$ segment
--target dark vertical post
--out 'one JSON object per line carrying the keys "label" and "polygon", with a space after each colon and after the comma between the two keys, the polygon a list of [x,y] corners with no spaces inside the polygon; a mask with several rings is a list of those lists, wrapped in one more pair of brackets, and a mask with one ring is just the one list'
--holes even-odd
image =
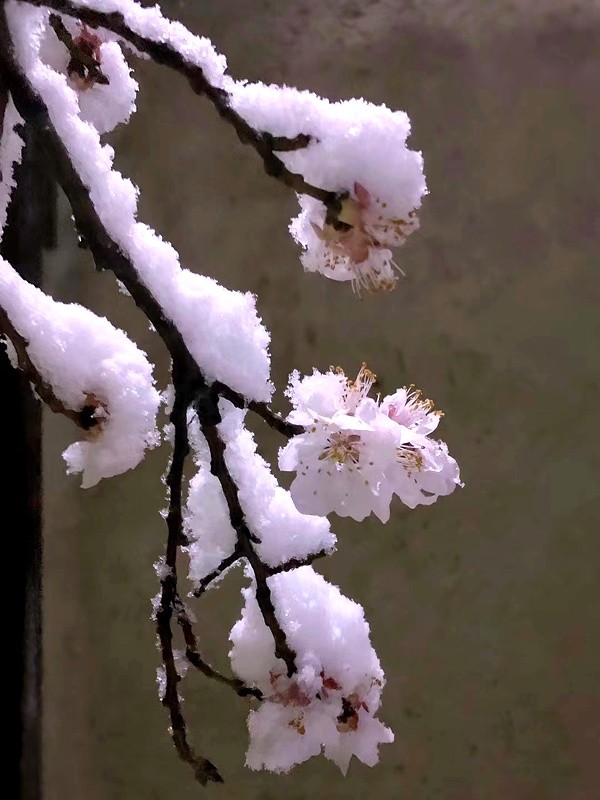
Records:
{"label": "dark vertical post", "polygon": [[[5,613],[13,618],[15,625],[13,641],[3,645],[11,654],[7,662],[12,673],[4,688],[10,693],[14,716],[7,727],[16,751],[8,766],[11,774],[5,777],[5,786],[18,787],[18,793],[10,794],[23,800],[39,800],[42,796],[42,423],[41,404],[35,397],[26,378],[11,366],[3,348],[0,348],[0,418],[8,435],[9,449],[3,448],[6,475],[0,483],[0,500],[4,521],[4,569],[10,577],[10,598],[5,598]],[[1,248],[2,254],[24,278],[37,286],[41,286],[43,248],[53,244],[55,196],[35,129],[24,125],[21,132],[25,143],[22,162],[16,169],[17,188],[13,191]]]}

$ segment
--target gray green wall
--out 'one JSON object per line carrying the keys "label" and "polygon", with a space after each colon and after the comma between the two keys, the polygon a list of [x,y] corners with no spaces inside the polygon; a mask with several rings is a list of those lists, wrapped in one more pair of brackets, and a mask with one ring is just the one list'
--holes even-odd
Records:
{"label": "gray green wall", "polygon": [[[412,147],[423,150],[430,191],[418,231],[398,255],[408,277],[392,295],[357,300],[347,287],[302,274],[295,247],[285,231],[296,202],[282,187],[263,176],[258,161],[177,76],[143,64],[139,111],[131,125],[114,136],[120,167],[142,187],[141,215],[176,245],[186,266],[216,276],[227,286],[257,292],[260,311],[272,334],[273,375],[281,388],[289,371],[340,364],[351,373],[364,359],[380,375],[382,392],[414,382],[446,412],[441,431],[462,468],[466,488],[432,507],[395,513],[387,526],[333,519],[340,551],[318,568],[364,605],[387,680],[382,717],[396,732],[396,744],[382,748],[380,765],[372,770],[354,762],[345,780],[328,761],[314,759],[284,778],[243,769],[246,710],[242,702],[191,672],[182,687],[194,743],[222,769],[228,783],[209,789],[212,796],[245,800],[379,798],[420,800],[593,800],[600,796],[600,708],[598,488],[600,185],[600,2],[548,0],[442,2],[433,0],[295,2],[192,0],[163,4],[227,54],[233,75],[304,86],[334,98],[360,95],[407,111],[413,120]],[[46,778],[48,799],[192,800],[202,793],[172,749],[154,684],[157,661],[149,599],[157,589],[152,563],[162,551],[165,532],[161,516],[166,449],[152,453],[138,470],[86,491],[64,475],[60,454],[73,432],[64,421],[46,418]],[[164,352],[131,302],[117,292],[110,276],[95,274],[85,254],[74,251],[67,212],[61,223],[62,248],[50,261],[47,284],[58,298],[86,302],[129,330],[166,371]],[[205,650],[225,665],[227,627],[237,618],[240,576],[197,608]]]}

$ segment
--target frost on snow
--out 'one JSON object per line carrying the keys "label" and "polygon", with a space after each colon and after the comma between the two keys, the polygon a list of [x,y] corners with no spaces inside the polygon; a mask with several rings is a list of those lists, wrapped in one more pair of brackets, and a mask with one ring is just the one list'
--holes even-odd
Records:
{"label": "frost on snow", "polygon": [[292,438],[279,454],[280,469],[297,472],[290,490],[296,506],[305,513],[327,514],[333,512],[361,521],[373,511],[383,523],[389,520],[392,495],[396,494],[407,507],[431,504],[440,496],[450,494],[460,482],[459,470],[455,460],[449,456],[445,443],[428,438],[438,425],[440,415],[429,400],[422,400],[420,392],[412,389],[401,389],[381,401],[367,397],[376,377],[363,365],[355,381],[348,380],[341,370],[313,374],[302,379],[297,372],[292,373],[287,393],[295,409],[288,416],[288,421],[304,426],[306,432]]}
{"label": "frost on snow", "polygon": [[120,330],[82,306],[57,302],[21,278],[7,262],[0,259],[0,295],[3,307],[18,333],[28,342],[27,351],[42,377],[67,408],[78,411],[87,408],[97,423],[90,431],[89,438],[70,445],[63,454],[69,472],[82,473],[82,485],[89,488],[101,479],[118,474],[134,467],[142,460],[146,448],[157,446],[159,439],[155,423],[160,400],[152,375],[152,369],[144,353]]}
{"label": "frost on snow", "polygon": [[258,687],[265,698],[259,709],[250,713],[248,721],[250,741],[246,762],[249,767],[284,772],[322,751],[346,773],[352,755],[371,766],[378,762],[378,745],[394,741],[392,732],[376,718],[385,679],[375,652],[371,645],[362,607],[345,596],[309,566],[273,576],[269,581],[275,609],[289,644],[297,653],[297,673],[288,679],[284,663],[275,657],[273,639],[264,622],[255,599],[253,587],[243,590],[245,604],[241,618],[232,629],[230,636],[233,645],[230,656],[233,669],[247,684]]}
{"label": "frost on snow", "polygon": [[16,110],[13,101],[9,98],[4,114],[0,144],[0,241],[2,240],[7,218],[7,213],[12,190],[15,185],[13,171],[16,164],[20,163],[23,141],[15,127],[22,123],[22,119]]}

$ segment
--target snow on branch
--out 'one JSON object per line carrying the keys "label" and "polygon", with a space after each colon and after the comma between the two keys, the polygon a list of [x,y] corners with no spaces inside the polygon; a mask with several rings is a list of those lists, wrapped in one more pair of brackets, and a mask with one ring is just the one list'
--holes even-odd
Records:
{"label": "snow on branch", "polygon": [[59,413],[68,418],[84,431],[92,430],[101,421],[94,416],[94,407],[90,405],[78,411],[67,407],[55,393],[51,385],[45,381],[35,364],[30,357],[28,351],[28,342],[17,330],[12,323],[10,318],[4,309],[0,307],[0,334],[4,339],[3,343],[10,358],[14,360],[17,367],[26,374],[39,398],[55,413]]}
{"label": "snow on branch", "polygon": [[[418,225],[417,210],[426,191],[421,154],[405,146],[411,128],[406,114],[357,99],[336,103],[293,88],[236,81],[226,74],[226,62],[209,41],[164,18],[158,6],[148,9],[131,0],[10,0],[0,6],[0,54],[4,126],[0,143],[0,223],[4,224],[13,183],[12,166],[20,157],[19,125],[36,126],[46,154],[69,201],[77,229],[99,269],[112,271],[156,330],[171,357],[170,420],[172,455],[167,473],[167,539],[164,557],[156,564],[161,588],[152,605],[163,666],[159,669],[159,696],[168,712],[173,745],[201,784],[223,781],[218,768],[191,746],[179,689],[188,665],[255,704],[248,720],[250,736],[247,765],[282,772],[321,752],[345,773],[352,755],[371,766],[377,762],[379,745],[393,741],[393,733],[376,718],[385,681],[361,607],[316,573],[310,565],[333,552],[337,543],[328,514],[362,520],[372,512],[386,523],[394,494],[408,507],[432,503],[461,485],[457,465],[444,443],[431,438],[441,415],[411,386],[383,398],[369,396],[376,377],[363,365],[355,381],[336,368],[303,377],[293,371],[287,393],[293,407],[287,418],[271,409],[270,336],[258,315],[254,295],[228,290],[210,278],[182,267],[176,250],[137,217],[138,189],[113,168],[114,151],[99,138],[133,114],[138,87],[121,46],[178,71],[260,157],[268,174],[297,193],[301,210],[289,229],[301,247],[304,268],[338,281],[350,281],[357,293],[392,289],[401,273],[392,253]],[[158,440],[155,422],[159,401],[148,360],[122,331],[80,306],[61,304],[21,280],[7,262],[0,261],[0,328],[43,401],[87,430],[88,438],[65,452],[70,471],[82,471],[85,486],[134,466]],[[188,578],[198,599],[241,563],[248,579],[241,618],[231,631],[231,677],[214,669],[199,649],[192,612],[181,597],[177,558],[182,551],[189,558]],[[248,413],[255,413],[287,440],[279,454],[279,468],[296,473],[289,491],[280,486],[245,425]],[[195,469],[186,491],[184,473],[190,459]],[[183,651],[174,646],[177,634],[183,639]]]}
{"label": "snow on branch", "polygon": [[195,92],[208,98],[222,118],[234,128],[240,140],[254,148],[263,161],[265,172],[298,193],[302,213],[289,226],[293,237],[303,247],[302,262],[305,269],[338,281],[350,281],[357,293],[393,290],[402,271],[395,261],[391,249],[402,245],[409,234],[418,227],[417,212],[426,189],[421,155],[405,146],[411,128],[407,114],[358,99],[333,103],[310,92],[285,87],[236,81],[225,74],[226,62],[207,39],[194,36],[180,24],[164,19],[158,7],[144,8],[130,0],[29,0],[32,5],[45,6],[76,17],[89,25],[109,31],[155,61],[177,71],[186,77]]}
{"label": "snow on branch", "polygon": [[82,306],[57,302],[26,281],[4,260],[0,258],[0,328],[15,348],[19,365],[29,377],[39,395],[52,409],[67,416],[86,432],[86,438],[70,446],[63,454],[69,472],[82,473],[84,487],[92,486],[102,478],[119,474],[136,466],[143,459],[146,449],[156,446],[160,442],[155,420],[161,398],[154,387],[152,368],[143,352],[120,330]]}
{"label": "snow on branch", "polygon": [[270,576],[268,565],[262,561],[256,547],[261,541],[249,527],[240,501],[239,490],[231,475],[226,456],[226,446],[216,425],[221,422],[221,413],[217,405],[218,397],[207,393],[194,403],[194,407],[198,414],[201,432],[207,444],[211,474],[217,475],[226,503],[231,527],[236,533],[237,538],[236,549],[241,556],[246,559],[254,575],[256,583],[256,599],[265,623],[273,638],[275,655],[284,661],[288,675],[292,675],[296,670],[295,653],[288,643],[274,605],[268,580]]}
{"label": "snow on branch", "polygon": [[20,164],[23,145],[23,140],[19,134],[19,127],[23,121],[15,108],[13,100],[9,97],[6,87],[2,87],[3,108],[0,109],[1,128],[0,151],[0,242],[6,225],[8,207],[15,182],[13,173],[15,165]]}
{"label": "snow on branch", "polygon": [[139,52],[147,55],[156,63],[171,68],[184,76],[195,93],[206,96],[222,118],[234,128],[241,142],[254,148],[261,158],[267,173],[299,193],[308,194],[329,205],[335,203],[335,194],[308,184],[301,175],[290,172],[276,152],[287,152],[307,146],[310,136],[298,132],[292,138],[255,130],[231,104],[229,90],[234,84],[225,74],[227,60],[216,51],[208,39],[195,36],[182,25],[164,18],[158,6],[146,8],[131,0],[84,0],[78,3],[67,0],[25,0],[32,5],[52,9],[75,18],[94,28],[101,28],[114,34]]}
{"label": "snow on branch", "polygon": [[[180,350],[184,347],[209,381],[220,380],[251,399],[264,402],[270,399],[272,388],[269,378],[268,334],[256,313],[255,297],[225,289],[214,280],[182,268],[176,250],[146,225],[137,221],[137,188],[113,168],[113,150],[107,145],[102,145],[97,129],[81,118],[78,93],[68,82],[67,77],[43,62],[40,50],[47,28],[48,13],[9,2],[7,10],[21,74],[12,76],[11,92],[25,119],[44,118],[50,130],[45,138],[53,152],[53,161],[59,165],[59,180],[71,202],[82,206],[79,215],[75,213],[79,228],[95,257],[99,255],[99,267],[112,269],[144,311],[153,305],[151,321]],[[115,270],[115,249],[120,253]]]}

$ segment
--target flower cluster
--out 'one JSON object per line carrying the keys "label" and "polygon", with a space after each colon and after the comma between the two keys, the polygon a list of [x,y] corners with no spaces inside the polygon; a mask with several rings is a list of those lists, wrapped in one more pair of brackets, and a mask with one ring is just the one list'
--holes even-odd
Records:
{"label": "flower cluster", "polygon": [[317,371],[301,379],[297,372],[292,373],[287,393],[294,407],[287,420],[305,428],[305,432],[292,438],[279,454],[279,465],[282,470],[297,472],[290,490],[296,506],[305,513],[327,514],[332,512],[361,521],[372,512],[384,523],[389,519],[391,499],[395,493],[409,508],[433,503],[440,496],[450,494],[460,482],[459,470],[445,443],[429,437],[437,427],[441,413],[413,387],[401,389],[382,399],[368,397],[376,377],[363,365],[355,381],[349,380],[339,368],[323,374]]}
{"label": "flower cluster", "polygon": [[345,596],[309,566],[275,576],[271,581],[271,590],[289,642],[296,652],[297,672],[291,677],[286,676],[285,667],[274,656],[271,636],[264,624],[252,588],[243,590],[245,605],[241,618],[230,632],[233,645],[230,655],[235,672],[248,683],[261,689],[264,700],[259,709],[251,712],[248,722],[251,743],[245,761],[250,768],[287,772],[292,767],[322,752],[346,773],[352,755],[372,766],[378,761],[378,745],[393,741],[393,733],[375,717],[385,681],[379,662],[369,640],[369,630],[362,607]]}

